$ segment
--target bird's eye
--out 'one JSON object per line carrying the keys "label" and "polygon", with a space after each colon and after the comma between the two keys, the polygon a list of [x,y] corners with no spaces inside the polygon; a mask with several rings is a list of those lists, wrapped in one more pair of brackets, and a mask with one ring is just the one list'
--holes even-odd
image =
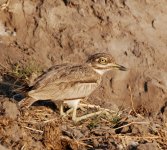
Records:
{"label": "bird's eye", "polygon": [[100,60],[99,58],[99,63],[102,64],[107,64],[107,60],[103,58],[101,58]]}

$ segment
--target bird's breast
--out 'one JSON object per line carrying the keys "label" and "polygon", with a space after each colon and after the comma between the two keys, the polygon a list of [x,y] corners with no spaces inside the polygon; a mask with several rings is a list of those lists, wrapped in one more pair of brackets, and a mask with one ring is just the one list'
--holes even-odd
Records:
{"label": "bird's breast", "polygon": [[99,84],[97,83],[76,83],[76,84],[71,87],[72,88],[66,89],[67,90],[63,93],[65,94],[60,95],[60,97],[58,98],[63,99],[72,99],[83,98],[88,96],[97,88]]}

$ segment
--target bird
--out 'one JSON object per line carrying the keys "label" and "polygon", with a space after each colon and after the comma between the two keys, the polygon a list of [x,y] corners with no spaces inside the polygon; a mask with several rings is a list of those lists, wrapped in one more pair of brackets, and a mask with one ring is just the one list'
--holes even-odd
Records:
{"label": "bird", "polygon": [[[59,102],[61,102],[60,109],[60,115],[63,116],[67,114],[72,113],[72,121],[77,122],[97,114],[101,113],[100,111],[95,113],[88,114],[80,117],[77,117],[77,110],[79,106],[80,101],[85,99],[89,97],[89,95],[99,87],[101,83],[103,75],[107,72],[111,70],[118,70],[125,71],[128,69],[127,68],[123,66],[116,63],[112,55],[107,53],[96,53],[91,55],[90,55],[85,62],[80,64],[70,63],[66,63],[53,66],[47,70],[47,71],[37,78],[31,86],[31,90],[27,92],[27,97],[20,101],[19,103],[19,107],[23,108],[27,108],[29,107],[35,102],[39,100],[52,100],[55,104]],[[65,114],[64,109],[64,104],[67,104],[70,109]]]}

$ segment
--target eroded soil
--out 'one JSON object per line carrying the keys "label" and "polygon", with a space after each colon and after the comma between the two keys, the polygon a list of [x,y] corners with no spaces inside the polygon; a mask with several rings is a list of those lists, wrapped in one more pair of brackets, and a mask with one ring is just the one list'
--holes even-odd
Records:
{"label": "eroded soil", "polygon": [[[167,18],[167,1],[163,0],[152,1],[148,0],[118,0],[114,1],[106,0],[72,0],[68,1],[58,0],[0,0],[0,7],[0,94],[0,139],[1,145],[0,149],[88,149],[134,149],[145,150],[167,149],[167,95],[167,61],[166,43],[167,32],[166,28]],[[105,75],[102,85],[88,98],[87,103],[99,105],[103,108],[119,111],[109,117],[101,115],[75,124],[68,118],[60,118],[58,110],[55,105],[49,102],[38,104],[25,111],[19,109],[17,105],[18,101],[24,97],[24,90],[17,90],[21,87],[28,88],[27,84],[31,84],[35,78],[48,68],[56,64],[67,62],[84,62],[87,56],[97,52],[107,52],[112,54],[118,63],[128,67],[128,72],[112,72]],[[96,111],[96,109],[88,109],[88,111]],[[24,80],[19,78],[24,76]],[[81,115],[84,112],[80,111]]]}

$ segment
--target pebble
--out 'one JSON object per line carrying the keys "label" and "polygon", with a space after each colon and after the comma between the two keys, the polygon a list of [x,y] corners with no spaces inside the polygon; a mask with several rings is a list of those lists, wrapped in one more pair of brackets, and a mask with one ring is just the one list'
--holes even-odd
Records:
{"label": "pebble", "polygon": [[12,119],[16,119],[17,117],[20,113],[18,109],[16,104],[13,102],[9,101],[5,101],[3,104],[3,109],[5,109],[5,114],[6,116],[11,118]]}

